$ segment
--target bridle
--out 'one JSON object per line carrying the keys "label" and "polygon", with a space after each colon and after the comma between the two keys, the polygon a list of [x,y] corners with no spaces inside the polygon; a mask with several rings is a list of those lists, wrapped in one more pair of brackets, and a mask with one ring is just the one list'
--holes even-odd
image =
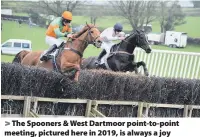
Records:
{"label": "bridle", "polygon": [[[84,45],[92,44],[96,46],[96,38],[97,40],[100,36],[101,35],[97,36],[94,40],[90,40],[92,39],[91,36],[92,38],[91,29],[96,27],[91,27],[87,26],[90,28],[86,31],[88,31],[87,35],[86,38],[87,36],[86,40],[82,40],[85,42]],[[79,40],[80,40],[80,39],[79,38]]]}
{"label": "bridle", "polygon": [[[95,42],[97,38],[101,37],[99,36],[98,36],[93,40],[91,40],[92,34],[91,33],[91,29],[95,27],[91,27],[87,26],[90,28],[86,31],[88,31],[86,38],[87,39],[82,40],[78,38],[70,38],[73,40],[77,39],[81,41],[84,41],[84,45],[86,45],[90,44],[90,41],[93,42],[91,43],[97,47],[96,44],[96,42]],[[64,50],[70,50],[77,54],[82,58],[83,56],[83,54],[77,50],[72,48],[73,47],[69,48],[64,48]]]}
{"label": "bridle", "polygon": [[[123,40],[121,40],[129,44],[133,44],[129,42],[125,39],[132,37],[130,36],[136,35],[136,46],[138,46],[138,44],[142,42],[140,42],[141,38],[140,40],[141,34],[141,33],[137,31],[135,32],[137,33],[133,33],[127,37]],[[130,55],[133,55],[125,51],[119,51],[119,49],[121,45],[120,43],[117,49],[114,53],[116,54],[117,53],[122,53]]]}

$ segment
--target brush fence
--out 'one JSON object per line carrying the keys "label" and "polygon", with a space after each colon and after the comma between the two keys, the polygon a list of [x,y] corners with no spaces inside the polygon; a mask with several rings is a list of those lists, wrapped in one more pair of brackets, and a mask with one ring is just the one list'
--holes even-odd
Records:
{"label": "brush fence", "polygon": [[[104,104],[109,105],[117,105],[136,106],[137,108],[137,117],[148,117],[148,113],[150,108],[173,108],[184,109],[183,113],[183,117],[191,117],[192,115],[193,110],[198,109],[199,111],[200,107],[199,105],[184,105],[168,104],[164,104],[150,103],[142,102],[122,101],[117,101],[97,100],[77,99],[64,99],[48,98],[38,97],[22,96],[2,95],[1,96],[1,100],[17,100],[24,101],[23,113],[22,115],[18,114],[1,114],[2,117],[47,117],[45,116],[52,117],[67,117],[63,115],[41,115],[37,114],[37,106],[39,102],[44,102],[63,103],[75,103],[86,104],[86,108],[85,115],[81,117],[105,117],[105,115],[101,113],[98,109],[98,105]],[[33,107],[31,107],[31,103],[33,103]]]}

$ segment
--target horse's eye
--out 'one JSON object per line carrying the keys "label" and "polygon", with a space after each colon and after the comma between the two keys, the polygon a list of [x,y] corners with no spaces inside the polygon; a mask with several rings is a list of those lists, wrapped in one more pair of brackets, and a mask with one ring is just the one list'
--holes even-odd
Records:
{"label": "horse's eye", "polygon": [[93,31],[89,31],[92,33],[93,33]]}

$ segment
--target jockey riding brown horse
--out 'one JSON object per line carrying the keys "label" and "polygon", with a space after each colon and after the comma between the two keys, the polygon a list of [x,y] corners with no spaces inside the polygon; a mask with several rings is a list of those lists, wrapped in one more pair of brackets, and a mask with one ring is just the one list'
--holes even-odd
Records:
{"label": "jockey riding brown horse", "polygon": [[[74,34],[74,36],[72,39],[72,41],[67,41],[63,47],[63,49],[56,59],[56,63],[57,63],[60,69],[59,71],[62,73],[64,73],[75,70],[75,76],[74,80],[77,81],[78,81],[79,74],[80,72],[80,66],[84,50],[87,48],[88,44],[92,44],[97,47],[100,43],[100,38],[99,40],[100,32],[95,26],[91,24],[87,24],[81,31],[76,34]],[[53,64],[51,60],[41,62],[40,59],[41,53],[42,55],[43,51],[27,52],[29,51],[20,51],[15,57],[13,61],[13,62],[17,62],[22,64],[23,65],[35,66],[47,68],[49,70],[53,70]]]}

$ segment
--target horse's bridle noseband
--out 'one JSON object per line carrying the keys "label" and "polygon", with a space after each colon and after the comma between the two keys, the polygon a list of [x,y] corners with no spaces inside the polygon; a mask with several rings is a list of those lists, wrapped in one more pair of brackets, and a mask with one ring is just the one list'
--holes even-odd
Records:
{"label": "horse's bridle noseband", "polygon": [[[90,28],[86,31],[88,31],[87,35],[87,39],[89,37],[90,41],[91,40],[92,44],[96,46],[96,39],[100,37],[101,36],[98,36],[93,40],[90,39],[92,38],[88,36],[93,36],[91,35],[91,31],[90,30],[95,27],[88,27]],[[89,40],[83,40],[85,41],[84,45],[86,42],[86,45],[90,44],[89,41]]]}

